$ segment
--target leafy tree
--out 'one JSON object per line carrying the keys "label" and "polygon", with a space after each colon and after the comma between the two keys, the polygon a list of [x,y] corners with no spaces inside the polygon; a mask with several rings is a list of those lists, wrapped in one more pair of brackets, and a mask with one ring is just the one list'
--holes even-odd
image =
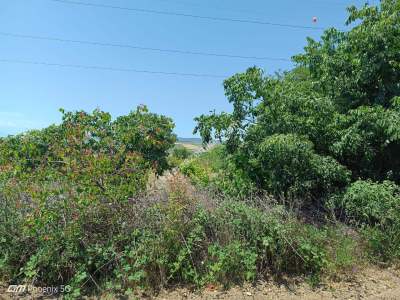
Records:
{"label": "leafy tree", "polygon": [[348,9],[349,15],[346,25],[355,24],[349,32],[341,32],[335,29],[328,29],[318,42],[308,37],[308,44],[305,49],[305,53],[294,57],[295,61],[309,69],[312,79],[316,81],[316,87],[335,101],[340,111],[344,111],[363,105],[379,104],[385,107],[389,107],[391,98],[400,94],[400,12],[400,2],[396,0],[382,0],[380,6],[365,6],[360,9],[353,6]]}
{"label": "leafy tree", "polygon": [[[69,182],[71,191],[77,191],[85,201],[96,199],[101,195],[122,200],[134,195],[145,187],[148,173],[152,170],[159,171],[166,167],[167,150],[174,145],[175,136],[172,132],[174,125],[169,118],[150,113],[144,106],[139,108],[125,117],[120,117],[116,121],[112,121],[110,114],[97,110],[92,113],[87,113],[83,111],[71,112],[61,111],[63,115],[61,124],[51,126],[42,130],[31,131],[23,134],[2,139],[0,145],[0,165],[2,169],[8,171],[1,174],[3,179],[19,178],[21,185],[27,185],[23,189],[37,185],[51,178],[61,186],[65,180]],[[4,185],[13,181],[3,181]]]}
{"label": "leafy tree", "polygon": [[140,152],[143,157],[151,162],[153,167],[159,172],[167,167],[167,163],[166,158],[168,154],[168,150],[176,143],[176,136],[172,133],[174,126],[172,119],[149,112],[146,106],[139,106],[136,111],[131,112],[129,115],[120,117],[113,123],[117,140],[125,146],[127,150]]}
{"label": "leafy tree", "polygon": [[[203,115],[195,119],[198,123],[194,131],[200,133],[205,144],[214,138],[223,140],[231,160],[251,178],[258,186],[276,194],[286,194],[294,189],[322,198],[337,188],[343,188],[348,181],[349,169],[353,179],[393,180],[398,183],[400,179],[400,165],[399,160],[400,142],[399,138],[400,126],[399,104],[400,86],[400,7],[398,1],[386,0],[378,7],[349,8],[348,25],[355,24],[348,32],[341,32],[335,29],[326,30],[319,42],[309,39],[304,53],[293,57],[297,65],[293,70],[271,76],[265,76],[262,70],[255,67],[249,68],[246,72],[232,76],[224,82],[225,93],[233,108],[233,113]],[[327,170],[332,173],[322,181],[331,188],[323,188],[319,182],[318,163],[320,171]]]}
{"label": "leafy tree", "polygon": [[340,161],[351,169],[355,178],[370,178],[376,180],[383,180],[388,179],[400,182],[400,112],[390,109],[386,109],[381,106],[377,105],[372,107],[364,106],[349,111],[347,115],[342,115],[337,121],[337,127],[338,137],[331,147],[332,152]]}

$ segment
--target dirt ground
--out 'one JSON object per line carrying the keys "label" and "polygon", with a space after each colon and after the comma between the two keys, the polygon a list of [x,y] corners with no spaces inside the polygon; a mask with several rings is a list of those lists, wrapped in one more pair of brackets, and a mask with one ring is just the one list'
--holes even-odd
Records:
{"label": "dirt ground", "polygon": [[342,299],[395,300],[400,299],[400,270],[390,269],[369,268],[359,271],[355,270],[353,275],[349,279],[338,282],[331,281],[325,282],[319,287],[314,289],[303,280],[294,280],[294,282],[283,284],[279,284],[271,282],[264,282],[254,286],[236,287],[226,291],[219,291],[208,288],[200,293],[193,293],[183,290],[169,291],[165,291],[159,294],[156,300],[189,299],[214,299],[227,300],[252,299],[256,300],[267,299],[275,300],[276,299],[305,299],[309,300],[336,299]]}
{"label": "dirt ground", "polygon": [[[91,299],[143,299],[166,300],[198,300],[202,299],[211,300],[217,299],[222,300],[253,300],[269,299],[273,300],[288,299],[292,300],[303,299],[311,300],[340,299],[396,300],[400,298],[400,269],[381,269],[374,267],[369,267],[360,271],[354,270],[352,275],[345,280],[337,281],[327,281],[317,288],[312,288],[304,280],[298,279],[285,284],[279,284],[272,282],[261,282],[253,286],[249,285],[239,287],[235,287],[225,291],[213,286],[209,286],[201,291],[192,292],[186,289],[167,290],[160,292],[157,296],[143,295],[126,298],[120,298],[110,295],[103,294]],[[61,299],[63,296],[49,296],[26,294],[19,295],[8,293],[6,285],[0,285],[0,300],[21,299],[21,300],[36,299]]]}

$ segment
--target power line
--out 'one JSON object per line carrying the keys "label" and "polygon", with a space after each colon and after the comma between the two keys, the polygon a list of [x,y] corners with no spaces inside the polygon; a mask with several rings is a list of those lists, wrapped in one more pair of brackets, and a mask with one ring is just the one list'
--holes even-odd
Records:
{"label": "power line", "polygon": [[116,6],[112,5],[98,4],[87,2],[76,1],[70,0],[48,0],[50,1],[67,4],[91,7],[95,7],[113,9],[123,10],[154,14],[163,15],[184,17],[200,19],[217,21],[230,22],[243,23],[261,25],[265,25],[281,27],[290,28],[300,29],[319,30],[323,30],[326,28],[314,26],[307,26],[290,24],[278,23],[245,19],[230,18],[222,17],[216,17],[201,15],[190,14],[173,12],[157,10],[145,9],[128,7]]}
{"label": "power line", "polygon": [[265,11],[259,11],[261,10],[255,11],[256,10],[238,9],[234,9],[230,7],[228,7],[224,5],[215,5],[214,2],[212,6],[208,3],[198,3],[190,2],[175,0],[153,0],[164,3],[169,3],[167,4],[173,3],[186,6],[193,7],[193,6],[201,8],[210,8],[215,11],[215,10],[219,11],[221,10],[233,12],[238,13],[255,14],[259,15],[265,13]]}
{"label": "power line", "polygon": [[144,70],[127,68],[121,68],[102,66],[85,65],[75,64],[68,64],[54,63],[35,61],[18,60],[8,59],[1,59],[0,57],[0,62],[4,63],[21,64],[38,65],[68,68],[90,69],[95,70],[116,71],[121,72],[144,73],[148,74],[165,75],[187,77],[192,77],[215,78],[227,78],[228,76],[210,74],[192,73],[169,72],[159,71]]}
{"label": "power line", "polygon": [[[158,2],[167,3],[173,3],[190,7],[194,7],[192,6],[203,8],[211,8],[211,9],[220,11],[221,10],[233,12],[237,13],[254,14],[259,15],[264,14],[267,12],[264,10],[258,10],[238,9],[234,9],[225,5],[215,5],[215,3],[214,2],[212,6],[208,3],[204,4],[204,3],[191,2],[175,0],[153,0]],[[351,1],[337,2],[326,2],[319,0],[308,0],[314,2],[316,2],[312,5],[321,6],[336,6],[351,5]],[[363,1],[367,1],[369,0],[360,0]],[[369,1],[374,1],[375,0],[371,0]],[[290,2],[287,4],[291,4]]]}
{"label": "power line", "polygon": [[136,45],[124,44],[110,43],[94,41],[80,40],[65,39],[54,37],[50,37],[31,35],[19,34],[3,32],[0,32],[0,35],[12,37],[17,38],[30,39],[51,41],[71,43],[82,44],[97,46],[113,47],[135,49],[141,50],[161,52],[170,53],[191,55],[206,56],[221,57],[243,59],[265,60],[280,61],[286,61],[290,62],[291,59],[281,58],[250,56],[235,55],[219,53],[214,53],[197,51],[193,51],[173,49],[158,48],[137,46]]}

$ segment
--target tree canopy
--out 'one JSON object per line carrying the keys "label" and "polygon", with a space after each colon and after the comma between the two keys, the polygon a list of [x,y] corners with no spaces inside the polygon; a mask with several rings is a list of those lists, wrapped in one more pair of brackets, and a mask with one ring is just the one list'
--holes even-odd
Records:
{"label": "tree canopy", "polygon": [[[364,6],[360,10],[353,6],[348,9],[349,13],[347,24],[352,26],[348,32],[342,32],[333,28],[326,30],[319,41],[309,38],[303,53],[292,57],[296,65],[293,70],[270,76],[265,75],[262,69],[253,67],[224,81],[225,94],[233,107],[233,113],[202,115],[196,118],[197,124],[194,132],[200,134],[205,144],[216,138],[224,141],[232,161],[249,175],[258,186],[276,194],[287,194],[296,189],[295,196],[309,196],[314,199],[320,199],[327,196],[326,186],[342,187],[357,179],[378,181],[391,180],[398,184],[400,180],[400,115],[399,111],[400,75],[400,1],[384,0],[379,7]],[[325,189],[317,188],[319,180],[323,180]]]}

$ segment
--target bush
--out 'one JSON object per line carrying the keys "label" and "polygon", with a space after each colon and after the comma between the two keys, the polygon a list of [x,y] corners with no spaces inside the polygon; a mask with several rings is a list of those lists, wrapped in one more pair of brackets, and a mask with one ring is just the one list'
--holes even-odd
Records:
{"label": "bush", "polygon": [[183,160],[188,158],[192,155],[192,151],[191,151],[184,146],[180,145],[176,145],[171,151],[171,155],[172,155],[177,158]]}
{"label": "bush", "polygon": [[177,144],[171,149],[167,159],[170,167],[178,167],[182,162],[190,157],[193,153],[193,152],[185,147],[185,146]]}
{"label": "bush", "polygon": [[122,116],[116,119],[113,123],[116,139],[121,142],[128,151],[135,151],[140,153],[144,158],[152,163],[152,167],[160,173],[168,167],[167,160],[168,150],[173,147],[176,141],[176,135],[172,132],[175,126],[171,118],[149,112],[146,106],[139,106],[137,109],[126,116]]}
{"label": "bush", "polygon": [[257,160],[253,161],[253,168],[257,168],[262,182],[262,187],[278,196],[283,195],[291,199],[300,199],[304,201],[308,199],[318,199],[327,195],[346,185],[349,181],[349,172],[342,166],[333,159],[329,157],[323,157],[315,153],[313,149],[313,144],[305,138],[290,134],[286,135],[274,135],[264,140],[261,144]]}
{"label": "bush", "polygon": [[355,222],[362,224],[386,226],[390,224],[400,217],[400,187],[391,182],[387,181],[380,183],[358,180],[348,187],[342,199],[342,204],[349,218]]}
{"label": "bush", "polygon": [[[337,272],[342,266],[336,261],[337,245],[328,242],[333,239],[341,245],[340,240],[345,238],[339,233],[332,234],[332,230],[320,229],[303,224],[279,210],[274,210],[267,212],[236,201],[223,201],[213,210],[207,210],[201,205],[193,210],[179,205],[173,200],[164,205],[156,205],[146,217],[145,222],[150,225],[140,230],[136,230],[132,236],[132,243],[127,247],[122,255],[119,277],[128,287],[141,286],[142,288],[166,286],[176,283],[194,284],[200,286],[208,283],[219,284],[226,286],[261,279],[268,274],[280,275],[287,274],[302,274],[318,276],[330,266],[334,265]],[[346,254],[351,257],[352,251]]]}
{"label": "bush", "polygon": [[239,168],[231,161],[227,159],[225,162],[225,166],[216,172],[211,181],[211,185],[226,196],[230,197],[234,197],[240,199],[245,199],[253,194],[257,192],[256,186],[246,172]]}
{"label": "bush", "polygon": [[251,179],[242,169],[238,168],[226,150],[224,146],[219,145],[197,156],[190,161],[182,164],[180,167],[181,172],[190,178],[194,184],[199,184],[204,187],[208,187],[216,190],[226,196],[243,199],[255,192],[256,190],[255,186]]}
{"label": "bush", "polygon": [[353,183],[345,192],[340,204],[344,209],[348,217],[353,222],[362,227],[361,231],[368,244],[371,256],[374,261],[384,261],[400,259],[400,187],[391,182],[387,181],[380,183],[359,180]]}
{"label": "bush", "polygon": [[196,118],[195,132],[199,132],[205,144],[214,139],[222,140],[237,168],[242,170],[257,186],[277,195],[283,194],[288,197],[323,200],[328,194],[338,192],[349,183],[358,179],[379,181],[390,180],[398,184],[400,179],[400,128],[399,101],[400,89],[398,84],[400,76],[398,43],[399,29],[395,24],[399,23],[399,10],[398,1],[384,0],[378,6],[350,7],[347,24],[357,24],[346,32],[331,28],[325,31],[319,41],[309,38],[304,53],[293,57],[297,65],[292,70],[268,76],[260,68],[252,67],[225,80],[224,87],[227,98],[232,105],[232,113],[210,111],[210,115],[202,115]]}
{"label": "bush", "polygon": [[[97,110],[90,114],[83,112],[63,112],[63,119],[60,125],[5,138],[0,141],[0,206],[1,212],[0,233],[2,237],[0,241],[0,277],[12,281],[30,280],[45,285],[70,284],[75,288],[74,293],[79,293],[79,287],[88,280],[95,281],[105,279],[96,270],[104,265],[113,270],[117,253],[121,252],[132,227],[132,223],[128,226],[125,218],[131,217],[135,220],[133,198],[144,192],[150,172],[161,170],[166,157],[168,148],[173,145],[175,137],[172,133],[172,124],[170,119],[148,113],[145,108],[139,108],[136,112],[132,113],[126,118],[112,122],[109,114]],[[134,132],[128,129],[133,123],[136,127]]]}
{"label": "bush", "polygon": [[186,161],[180,165],[180,171],[185,175],[189,177],[194,184],[199,185],[205,187],[209,184],[210,180],[210,170],[203,167],[198,160],[196,158]]}

